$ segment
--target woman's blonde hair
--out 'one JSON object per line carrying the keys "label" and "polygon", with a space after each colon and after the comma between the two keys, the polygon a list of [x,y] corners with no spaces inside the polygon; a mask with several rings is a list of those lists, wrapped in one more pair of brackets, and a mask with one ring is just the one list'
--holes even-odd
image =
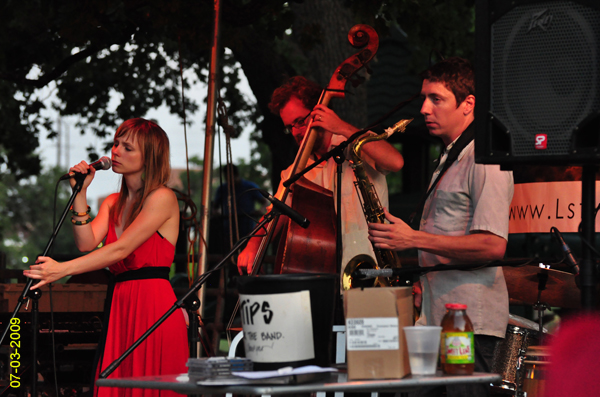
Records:
{"label": "woman's blonde hair", "polygon": [[[133,141],[138,143],[142,153],[142,160],[144,169],[142,175],[142,186],[137,193],[137,197],[132,206],[132,210],[125,220],[123,229],[130,225],[140,212],[145,199],[155,190],[166,185],[170,177],[169,139],[163,129],[154,122],[141,118],[135,118],[124,121],[118,128],[115,134],[115,139],[131,137]],[[110,216],[115,225],[120,225],[123,212],[127,198],[130,193],[124,179],[122,179],[120,193],[115,204],[110,211]]]}

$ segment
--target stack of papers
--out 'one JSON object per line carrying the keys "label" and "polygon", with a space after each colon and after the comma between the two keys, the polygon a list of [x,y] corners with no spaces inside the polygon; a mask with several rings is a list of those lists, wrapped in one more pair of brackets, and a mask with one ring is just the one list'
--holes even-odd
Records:
{"label": "stack of papers", "polygon": [[226,377],[210,378],[196,381],[198,385],[209,386],[215,386],[265,384],[296,384],[314,381],[327,376],[330,373],[339,371],[335,368],[325,368],[317,366],[305,366],[296,368],[288,367],[282,368],[278,370],[266,371],[248,371],[232,372],[230,377]]}

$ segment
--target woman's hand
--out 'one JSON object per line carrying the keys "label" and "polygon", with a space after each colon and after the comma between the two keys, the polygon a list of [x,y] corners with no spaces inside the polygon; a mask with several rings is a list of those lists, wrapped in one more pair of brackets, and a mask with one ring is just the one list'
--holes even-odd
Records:
{"label": "woman's hand", "polygon": [[51,283],[69,275],[67,267],[64,263],[59,263],[48,257],[38,257],[35,265],[30,266],[30,270],[25,270],[23,273],[26,277],[41,280],[39,283],[31,287],[31,289],[36,289],[46,284]]}
{"label": "woman's hand", "polygon": [[[94,167],[90,167],[88,163],[84,161],[79,162],[81,163],[75,165],[69,169],[69,172],[74,172],[82,174],[87,175],[82,186],[82,190],[85,190],[89,186],[93,179],[96,171]],[[74,177],[69,179],[71,188],[75,187],[76,181]]]}

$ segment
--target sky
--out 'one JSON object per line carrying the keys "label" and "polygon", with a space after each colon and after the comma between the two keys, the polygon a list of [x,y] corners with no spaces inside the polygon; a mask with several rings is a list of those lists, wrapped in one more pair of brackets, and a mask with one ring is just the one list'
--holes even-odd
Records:
{"label": "sky", "polygon": [[[40,136],[39,153],[44,167],[51,167],[58,164],[67,173],[70,166],[76,164],[82,160],[88,161],[86,147],[93,144],[100,156],[110,156],[110,152],[101,151],[107,140],[94,137],[90,132],[82,136],[76,126],[76,117],[67,117],[60,120],[60,128],[62,132],[60,156],[57,139],[50,140]],[[170,114],[166,105],[152,111],[142,117],[155,120],[165,131],[169,137],[171,154],[171,168],[186,169],[186,149],[184,128],[178,117]],[[193,122],[192,126],[187,128],[187,149],[189,157],[197,156],[200,160],[204,158],[205,133],[206,125],[204,121],[206,109],[204,101],[208,88],[203,84],[197,84],[187,91],[186,95],[194,98],[199,105],[199,110],[194,114],[188,114],[187,118]],[[98,209],[98,199],[117,191],[120,183],[120,176],[108,170],[98,172],[87,193],[88,203],[95,213]],[[239,158],[250,160],[250,132],[248,128],[242,132],[240,137],[232,140],[232,149],[234,163]],[[224,135],[221,133],[221,158],[224,163],[226,159]],[[219,141],[215,136],[214,164],[218,164],[219,159],[218,150]],[[244,78],[241,89],[254,100]],[[46,100],[48,105],[53,99],[52,95],[48,95]],[[58,114],[53,117],[57,127],[58,125]]]}

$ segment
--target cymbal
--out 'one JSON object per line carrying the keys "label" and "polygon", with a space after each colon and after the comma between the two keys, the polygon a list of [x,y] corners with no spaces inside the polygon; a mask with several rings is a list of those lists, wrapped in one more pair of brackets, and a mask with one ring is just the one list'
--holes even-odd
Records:
{"label": "cymbal", "polygon": [[540,302],[545,303],[553,307],[572,308],[579,308],[581,305],[581,293],[575,282],[575,275],[566,272],[550,269],[546,269],[535,266],[524,266],[518,267],[504,266],[503,271],[511,301],[519,301],[524,303],[534,305],[538,300],[538,293],[539,277],[544,274],[548,275],[545,290],[541,292]]}

